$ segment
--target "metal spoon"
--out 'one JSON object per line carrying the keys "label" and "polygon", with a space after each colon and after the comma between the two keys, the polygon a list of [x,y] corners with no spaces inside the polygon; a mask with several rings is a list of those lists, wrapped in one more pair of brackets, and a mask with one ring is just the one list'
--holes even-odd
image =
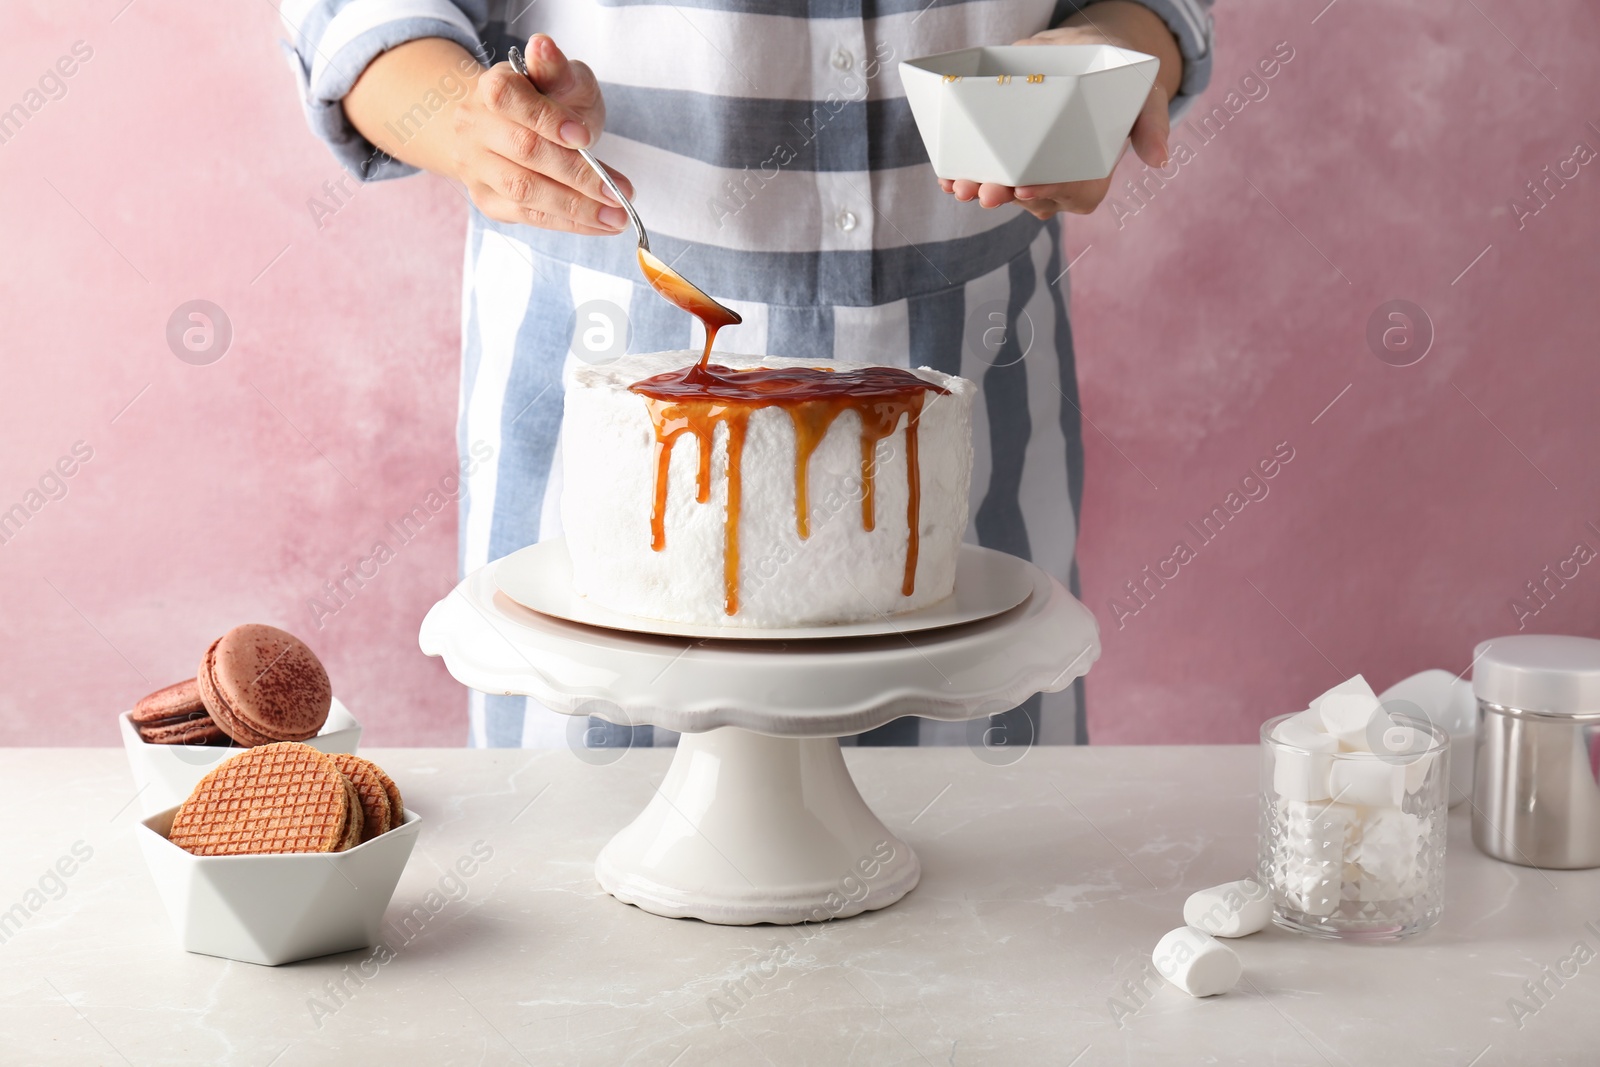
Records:
{"label": "metal spoon", "polygon": [[[638,258],[641,269],[650,285],[668,301],[702,320],[711,337],[720,326],[742,323],[741,315],[716,301],[679,274],[650,250],[648,235],[634,206],[606,169],[590,151],[584,148],[576,148],[577,152],[595,172],[626,212],[638,236]],[[520,49],[513,45],[508,51],[507,57],[512,69],[535,85]],[[707,353],[711,347],[708,336]]]}

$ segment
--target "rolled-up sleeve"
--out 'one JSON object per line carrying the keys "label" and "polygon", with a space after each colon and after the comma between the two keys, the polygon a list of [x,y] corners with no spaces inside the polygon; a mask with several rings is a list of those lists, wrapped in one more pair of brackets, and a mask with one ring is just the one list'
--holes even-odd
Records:
{"label": "rolled-up sleeve", "polygon": [[[1212,69],[1214,33],[1211,11],[1213,0],[1134,0],[1161,18],[1177,41],[1184,63],[1183,74],[1178,93],[1169,103],[1169,113],[1174,123],[1186,112],[1196,96],[1209,84]],[[1057,9],[1057,24],[1066,17],[1093,6],[1097,0],[1061,0]]]}
{"label": "rolled-up sleeve", "polygon": [[403,43],[428,36],[453,40],[475,55],[483,56],[480,32],[487,19],[487,0],[285,0],[279,13],[288,36],[282,45],[295,74],[308,124],[349,172],[364,181],[404,176],[417,169],[385,155],[351,126],[341,103],[368,65],[380,54]]}

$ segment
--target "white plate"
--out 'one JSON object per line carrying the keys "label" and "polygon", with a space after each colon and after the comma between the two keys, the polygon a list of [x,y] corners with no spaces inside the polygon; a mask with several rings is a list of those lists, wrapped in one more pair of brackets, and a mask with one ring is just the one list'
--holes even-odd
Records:
{"label": "white plate", "polygon": [[728,640],[795,640],[877,636],[928,630],[973,622],[999,615],[1027,601],[1034,585],[1028,570],[1011,565],[1006,554],[965,543],[959,550],[954,593],[941,602],[916,611],[852,623],[779,628],[684,623],[644,618],[609,610],[574,592],[570,562],[564,539],[554,539],[526,547],[500,560],[493,571],[496,587],[516,603],[546,616],[609,629],[668,636]]}

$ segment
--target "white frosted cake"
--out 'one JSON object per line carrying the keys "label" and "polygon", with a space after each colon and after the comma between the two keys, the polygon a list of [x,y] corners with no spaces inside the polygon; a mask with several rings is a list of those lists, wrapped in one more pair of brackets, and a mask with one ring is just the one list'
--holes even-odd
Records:
{"label": "white frosted cake", "polygon": [[[858,621],[920,609],[952,594],[958,549],[968,522],[973,383],[925,368],[912,372],[845,363],[713,354],[711,370],[722,375],[707,397],[646,396],[630,387],[676,382],[701,353],[684,351],[627,357],[603,367],[577,363],[566,374],[562,519],[577,591],[605,608],[647,618],[703,624],[772,628]],[[773,392],[728,402],[727,389]],[[701,438],[711,439],[709,469],[702,469]],[[813,444],[808,463],[798,463],[802,444]],[[803,490],[808,503],[803,518],[796,499]],[[738,446],[730,479],[730,442]],[[658,495],[658,462],[666,477]]]}

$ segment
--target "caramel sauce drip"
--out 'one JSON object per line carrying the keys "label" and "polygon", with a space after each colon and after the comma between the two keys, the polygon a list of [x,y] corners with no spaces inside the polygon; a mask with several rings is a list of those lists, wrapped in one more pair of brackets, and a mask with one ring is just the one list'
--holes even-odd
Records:
{"label": "caramel sauce drip", "polygon": [[671,452],[679,438],[687,434],[699,445],[696,501],[709,501],[711,452],[717,423],[727,425],[728,497],[725,524],[725,613],[735,615],[739,606],[739,558],[738,529],[742,491],[741,458],[751,412],[764,407],[780,407],[789,413],[796,435],[796,527],[801,539],[810,537],[808,476],[809,460],[834,422],[846,411],[856,411],[861,423],[862,529],[875,529],[875,458],[878,443],[894,434],[904,416],[906,423],[906,455],[909,490],[907,513],[908,548],[901,592],[908,597],[913,592],[919,545],[920,474],[917,450],[917,427],[926,394],[948,392],[906,370],[879,366],[837,371],[814,368],[736,370],[702,361],[696,365],[636,382],[629,388],[645,398],[655,432],[655,480],[651,525],[653,550],[663,550]]}
{"label": "caramel sauce drip", "polygon": [[697,364],[634,383],[629,389],[645,398],[655,432],[655,479],[651,523],[653,551],[663,551],[670,462],[674,445],[685,433],[695,438],[699,449],[695,499],[701,504],[710,500],[711,458],[717,423],[727,425],[728,494],[725,521],[725,614],[736,615],[739,607],[739,524],[742,496],[741,459],[751,413],[766,406],[787,409],[796,435],[796,525],[801,540],[809,538],[809,462],[834,422],[845,410],[856,411],[861,422],[862,523],[867,532],[875,529],[875,456],[878,443],[891,436],[905,416],[908,483],[908,549],[901,593],[912,595],[919,548],[920,473],[917,448],[917,426],[926,394],[949,392],[905,370],[878,366],[837,372],[816,368],[734,370],[708,362],[719,328],[741,322],[740,315],[716,303],[647,250],[639,249],[638,260],[648,282],[670,302],[700,319],[706,330],[705,350]]}

